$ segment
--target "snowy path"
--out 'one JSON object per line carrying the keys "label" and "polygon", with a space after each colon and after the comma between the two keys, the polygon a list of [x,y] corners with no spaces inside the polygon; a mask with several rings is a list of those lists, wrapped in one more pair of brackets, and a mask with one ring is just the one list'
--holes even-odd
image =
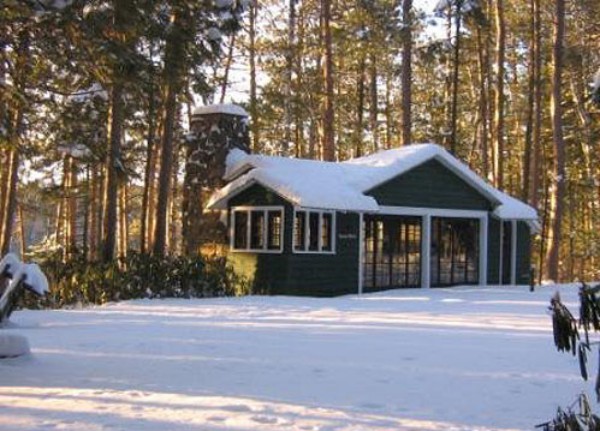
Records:
{"label": "snowy path", "polygon": [[[458,288],[450,290],[410,290],[328,299],[281,297],[256,297],[203,300],[134,301],[81,310],[15,312],[12,327],[5,330],[28,336],[33,353],[32,357],[0,361],[0,427],[3,431],[60,430],[315,430],[324,431],[375,430],[493,430],[528,429],[552,417],[558,405],[568,406],[584,387],[591,395],[593,383],[584,384],[579,377],[575,358],[555,352],[551,337],[551,322],[546,310],[553,288],[545,288],[534,293],[514,288]],[[563,297],[574,306],[577,290],[563,286]]]}

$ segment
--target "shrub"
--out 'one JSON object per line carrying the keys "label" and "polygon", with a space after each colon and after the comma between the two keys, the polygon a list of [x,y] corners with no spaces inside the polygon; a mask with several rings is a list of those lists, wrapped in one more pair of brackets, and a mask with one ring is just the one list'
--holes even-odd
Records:
{"label": "shrub", "polygon": [[77,305],[100,304],[112,301],[147,298],[193,298],[243,295],[248,293],[248,283],[234,273],[223,258],[215,258],[172,256],[159,257],[135,252],[131,252],[127,257],[111,263],[89,262],[82,256],[77,256],[66,262],[62,261],[59,254],[53,254],[38,262],[49,280],[50,292],[46,298],[39,299],[30,297],[24,298],[22,305],[35,308],[49,308]]}

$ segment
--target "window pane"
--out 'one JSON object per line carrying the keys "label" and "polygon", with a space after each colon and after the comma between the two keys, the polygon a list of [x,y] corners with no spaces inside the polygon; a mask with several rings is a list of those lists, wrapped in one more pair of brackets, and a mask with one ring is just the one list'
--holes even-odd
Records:
{"label": "window pane", "polygon": [[309,251],[319,251],[319,213],[311,212],[309,215]]}
{"label": "window pane", "polygon": [[234,249],[247,249],[247,229],[248,213],[243,211],[234,211]]}
{"label": "window pane", "polygon": [[321,226],[322,232],[321,231],[322,251],[332,251],[332,214],[328,213],[322,213],[322,222]]}
{"label": "window pane", "polygon": [[300,211],[295,213],[294,230],[294,246],[295,250],[300,250],[300,251],[305,249],[305,236],[306,238],[305,226],[306,212]]}
{"label": "window pane", "polygon": [[251,211],[251,249],[264,249],[264,221],[264,211]]}
{"label": "window pane", "polygon": [[267,248],[273,250],[273,249],[277,250],[281,248],[281,232],[282,222],[281,211],[268,211],[268,243]]}

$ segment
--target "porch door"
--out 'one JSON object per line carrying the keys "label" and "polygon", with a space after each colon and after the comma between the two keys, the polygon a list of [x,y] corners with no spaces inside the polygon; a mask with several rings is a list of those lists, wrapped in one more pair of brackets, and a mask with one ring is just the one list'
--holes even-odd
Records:
{"label": "porch door", "polygon": [[406,287],[416,287],[420,285],[421,279],[421,218],[415,217],[381,216],[381,217],[365,217],[365,250],[363,263],[364,267],[363,274],[364,274],[363,287],[367,290],[375,290]]}
{"label": "porch door", "polygon": [[473,219],[432,217],[431,246],[431,285],[435,287],[448,286],[460,284],[475,284],[479,282],[479,220]]}

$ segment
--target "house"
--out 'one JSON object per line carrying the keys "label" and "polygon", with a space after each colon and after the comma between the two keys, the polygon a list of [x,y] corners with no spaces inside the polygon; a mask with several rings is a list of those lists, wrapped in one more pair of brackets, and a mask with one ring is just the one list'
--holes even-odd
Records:
{"label": "house", "polygon": [[235,270],[249,278],[258,293],[326,296],[407,287],[423,288],[465,285],[528,284],[530,275],[530,238],[537,225],[537,213],[533,208],[494,188],[440,146],[433,144],[416,144],[342,162],[327,162],[248,154],[238,149],[232,149],[227,157],[224,179],[227,183],[210,197],[208,208],[226,212],[230,246],[228,258]]}

